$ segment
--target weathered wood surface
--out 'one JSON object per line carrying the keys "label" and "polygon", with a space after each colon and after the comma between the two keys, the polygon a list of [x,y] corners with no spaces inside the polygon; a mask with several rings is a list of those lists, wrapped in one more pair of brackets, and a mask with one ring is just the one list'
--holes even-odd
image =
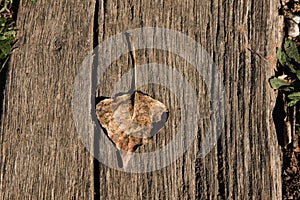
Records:
{"label": "weathered wood surface", "polygon": [[[272,111],[275,101],[275,95],[268,85],[268,78],[272,75],[275,64],[275,49],[281,40],[280,35],[282,21],[277,16],[278,3],[270,0],[258,1],[253,0],[235,1],[156,1],[56,1],[38,1],[36,5],[26,1],[21,1],[18,14],[19,39],[18,48],[13,54],[7,78],[1,125],[0,199],[91,199],[95,198],[114,199],[281,199],[281,157],[272,120]],[[136,174],[121,172],[96,163],[81,143],[75,129],[71,112],[71,103],[73,84],[76,74],[85,55],[93,46],[118,33],[131,29],[149,26],[154,26],[177,30],[191,37],[205,48],[214,60],[223,76],[226,92],[226,115],[225,126],[217,145],[205,158],[197,158],[200,141],[208,127],[207,123],[195,122],[200,124],[199,137],[182,158],[163,169],[148,173]],[[195,86],[199,88],[200,110],[209,111],[209,95],[202,80],[196,78],[191,66],[182,58],[161,50],[139,50],[137,54],[138,64],[142,64],[154,62],[169,65],[181,72]],[[165,127],[149,145],[139,148],[140,152],[158,149],[169,141],[176,133],[176,124],[180,117],[177,110],[179,108],[177,99],[164,88],[156,85],[141,87],[142,91],[170,106],[170,117]],[[131,67],[130,55],[125,55],[113,63],[99,85],[98,95],[108,96],[115,82]],[[95,16],[99,25],[93,26]]]}
{"label": "weathered wood surface", "polygon": [[[99,25],[105,29],[100,30],[99,38],[100,42],[109,37],[122,31],[139,27],[156,26],[176,30],[184,33],[203,45],[213,58],[223,75],[226,89],[226,103],[227,109],[225,129],[220,138],[218,145],[203,159],[196,159],[197,145],[192,146],[184,156],[171,165],[161,170],[145,174],[128,174],[100,166],[100,183],[101,197],[111,199],[141,199],[145,197],[151,199],[219,199],[247,199],[251,197],[255,199],[281,199],[281,163],[279,150],[271,114],[275,98],[273,91],[269,88],[268,77],[273,73],[275,48],[280,40],[281,23],[277,15],[277,4],[273,1],[213,1],[144,1],[140,2],[132,1],[108,1],[100,5]],[[140,50],[137,54],[138,64],[155,62],[171,66],[185,74],[193,84],[197,85],[202,96],[202,102],[200,109],[205,109],[209,100],[202,82],[195,79],[193,72],[185,61],[165,52]],[[112,70],[108,74],[105,83],[117,82],[121,70],[127,71],[131,59],[121,58],[111,66],[120,71]],[[141,90],[166,102],[171,108],[174,100],[150,85]],[[167,128],[156,137],[154,142],[159,147],[160,141],[171,137],[177,132],[167,124]],[[104,96],[109,94],[113,85],[100,86],[99,93]],[[168,124],[176,123],[176,108],[170,111],[171,115]],[[208,126],[204,124],[200,133],[206,132]],[[145,151],[152,147],[145,147]]]}
{"label": "weathered wood surface", "polygon": [[35,4],[29,1],[20,1],[17,20],[18,32],[17,48],[11,58],[11,64],[7,78],[1,125],[0,192],[0,199],[93,199],[93,159],[85,149],[78,138],[73,122],[71,110],[71,102],[74,78],[86,53],[93,48],[93,28],[94,2],[77,0],[73,1],[39,1]]}

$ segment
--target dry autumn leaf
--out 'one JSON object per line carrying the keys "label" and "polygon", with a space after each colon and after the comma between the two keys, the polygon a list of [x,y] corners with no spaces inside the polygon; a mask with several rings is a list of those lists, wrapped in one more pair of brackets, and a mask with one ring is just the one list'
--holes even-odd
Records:
{"label": "dry autumn leaf", "polygon": [[287,75],[283,74],[284,75],[278,76],[278,80],[279,79],[285,82],[290,84],[291,83],[292,83],[291,77],[290,79]]}
{"label": "dry autumn leaf", "polygon": [[[126,167],[135,150],[140,146],[146,143],[162,128],[166,121],[168,116],[168,109],[164,104],[141,92],[137,91],[136,86],[133,95],[129,93],[102,100],[96,106],[96,115],[101,125],[106,131],[108,136],[120,151],[121,156],[124,169],[126,169]],[[133,38],[131,38],[133,60],[134,68],[136,67],[134,47],[133,44]],[[136,79],[136,72],[135,77],[134,82]]]}
{"label": "dry autumn leaf", "polygon": [[101,125],[107,132],[108,136],[117,147],[121,152],[122,159],[124,168],[125,168],[133,153],[137,148],[137,147],[146,143],[162,128],[167,118],[168,111],[166,106],[162,103],[140,92],[136,91],[134,95],[126,94],[112,98],[106,99],[97,103],[96,110],[97,117]]}
{"label": "dry autumn leaf", "polygon": [[278,76],[279,79],[285,81],[287,77],[288,76],[284,74],[280,76]]}

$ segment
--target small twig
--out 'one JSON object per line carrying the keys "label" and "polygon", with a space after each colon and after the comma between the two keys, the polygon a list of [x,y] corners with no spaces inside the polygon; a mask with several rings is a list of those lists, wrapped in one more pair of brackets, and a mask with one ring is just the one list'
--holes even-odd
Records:
{"label": "small twig", "polygon": [[134,43],[134,37],[131,35],[130,34],[131,47],[133,59],[134,76],[134,90],[137,91],[137,83],[136,85],[137,79],[136,64],[136,57]]}
{"label": "small twig", "polygon": [[135,108],[134,103],[136,99],[137,89],[137,75],[136,66],[137,68],[136,63],[136,57],[134,43],[134,39],[133,35],[130,35],[131,50],[133,59],[133,63],[134,77],[134,95],[133,108],[133,112],[132,119],[134,119],[136,114],[136,112]]}

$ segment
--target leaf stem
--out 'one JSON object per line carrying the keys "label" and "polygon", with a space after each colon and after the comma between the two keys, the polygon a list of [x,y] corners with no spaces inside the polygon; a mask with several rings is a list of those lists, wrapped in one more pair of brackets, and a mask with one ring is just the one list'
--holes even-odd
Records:
{"label": "leaf stem", "polygon": [[136,110],[135,105],[137,90],[137,74],[136,67],[137,69],[136,62],[136,57],[134,43],[134,36],[132,35],[130,35],[131,50],[133,59],[134,81],[134,93],[133,108],[133,112],[132,119],[134,119],[136,115]]}
{"label": "leaf stem", "polygon": [[137,78],[136,63],[136,57],[134,43],[134,39],[133,35],[130,35],[131,47],[132,54],[133,58],[133,62],[134,74],[134,91],[137,91]]}

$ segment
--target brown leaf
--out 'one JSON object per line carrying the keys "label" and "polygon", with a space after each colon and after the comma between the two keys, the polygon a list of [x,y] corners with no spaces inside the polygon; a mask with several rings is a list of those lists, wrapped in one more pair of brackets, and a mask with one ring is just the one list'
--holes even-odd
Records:
{"label": "brown leaf", "polygon": [[107,132],[108,136],[117,147],[120,150],[125,150],[120,152],[122,159],[124,168],[125,168],[137,147],[144,144],[158,132],[163,126],[167,118],[168,111],[166,106],[162,103],[143,93],[136,91],[133,95],[127,94],[122,95],[100,101],[96,106],[96,111],[97,117],[101,125]]}

